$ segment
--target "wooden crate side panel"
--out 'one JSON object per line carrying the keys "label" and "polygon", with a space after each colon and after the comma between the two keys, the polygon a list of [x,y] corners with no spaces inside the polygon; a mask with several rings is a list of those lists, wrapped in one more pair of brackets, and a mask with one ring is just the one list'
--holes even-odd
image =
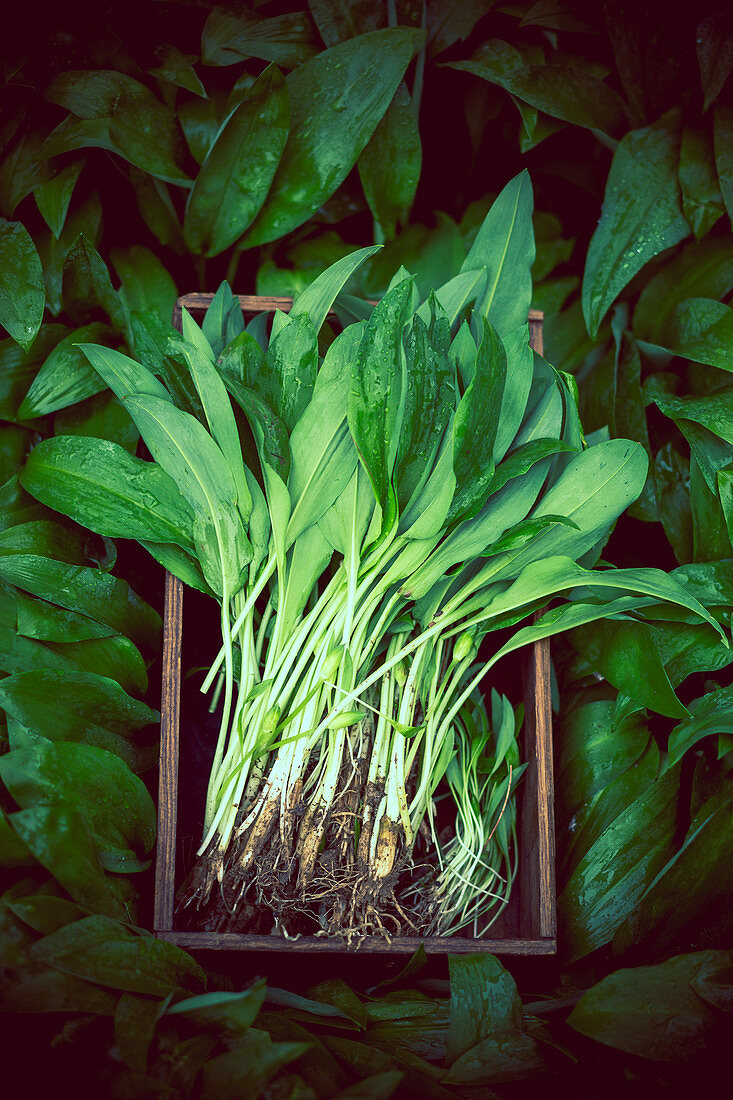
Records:
{"label": "wooden crate side panel", "polygon": [[551,726],[550,651],[548,640],[534,644],[528,663],[525,694],[524,758],[527,764],[520,790],[519,854],[521,887],[520,892],[520,927],[523,935],[530,938],[556,936],[556,914],[554,868],[554,808]]}
{"label": "wooden crate side panel", "polygon": [[[528,662],[525,703],[525,758],[529,765],[523,779],[520,803],[520,871],[517,884],[520,937],[482,939],[397,937],[391,944],[374,940],[360,951],[413,951],[422,941],[427,951],[461,953],[476,951],[510,954],[551,954],[555,949],[554,840],[549,653],[549,642],[536,643]],[[342,953],[343,945],[311,936],[288,942],[276,937],[173,931],[175,885],[183,584],[167,573],[166,588],[159,793],[159,827],[156,869],[154,927],[160,937],[183,946],[201,949],[293,950]],[[292,298],[238,295],[244,314],[290,309]],[[191,312],[206,311],[214,295],[193,292],[177,300],[173,321],[180,331],[183,305]],[[529,313],[530,345],[542,354],[542,312],[534,310]]]}
{"label": "wooden crate side panel", "polygon": [[181,659],[183,596],[183,582],[166,572],[162,667],[160,757],[159,761],[158,828],[155,882],[154,930],[169,930],[173,929],[178,785],[178,765],[181,687]]}
{"label": "wooden crate side panel", "polygon": [[389,940],[373,937],[368,944],[349,950],[343,942],[310,936],[286,941],[280,937],[231,933],[159,932],[157,937],[188,950],[221,950],[284,951],[297,953],[340,954],[413,954],[421,944],[428,954],[468,954],[480,952],[509,955],[550,955],[556,950],[555,940],[547,939],[463,939],[456,937],[395,937]]}

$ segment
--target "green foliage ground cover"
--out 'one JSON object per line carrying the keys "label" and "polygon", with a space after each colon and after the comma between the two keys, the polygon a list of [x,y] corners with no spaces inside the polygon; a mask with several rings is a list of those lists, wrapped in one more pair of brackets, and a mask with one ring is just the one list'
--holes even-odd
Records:
{"label": "green foliage ground cover", "polygon": [[[733,602],[730,292],[733,286],[731,32],[723,5],[700,5],[679,15],[618,0],[593,10],[574,4],[347,4],[316,1],[306,7],[271,4],[239,9],[170,3],[113,6],[103,19],[79,10],[32,40],[19,33],[3,58],[0,185],[0,418],[0,696],[6,716],[1,757],[2,956],[10,1047],[55,1051],[51,1064],[85,1089],[115,1095],[239,1095],[303,1096],[372,1095],[514,1095],[553,1082],[584,1096],[697,1082],[720,1061],[723,1009],[730,1004],[731,778],[733,723],[728,651],[711,628],[680,615],[633,626],[621,621],[581,628],[554,651],[558,685],[556,736],[561,951],[558,967],[515,965],[524,1008],[507,973],[487,960],[452,964],[449,989],[436,969],[413,970],[387,991],[353,970],[358,996],[336,979],[291,982],[302,996],[209,969],[149,937],[155,724],[160,583],[124,543],[98,538],[37,502],[20,484],[28,453],[44,436],[91,435],[136,451],[138,432],[74,345],[86,342],[157,353],[177,292],[215,286],[228,273],[239,292],[298,293],[332,261],[371,241],[387,242],[348,288],[355,296],[380,297],[400,263],[415,271],[423,295],[465,265],[493,196],[527,166],[536,191],[534,304],[545,310],[548,357],[577,382],[585,428],[639,441],[651,457],[648,485],[603,552],[614,565],[663,565],[728,629]],[[7,1074],[32,1071],[15,1057]]]}

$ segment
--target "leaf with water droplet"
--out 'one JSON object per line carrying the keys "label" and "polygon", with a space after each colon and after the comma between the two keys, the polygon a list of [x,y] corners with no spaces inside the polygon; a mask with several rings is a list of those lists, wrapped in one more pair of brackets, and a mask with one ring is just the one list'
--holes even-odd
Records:
{"label": "leaf with water droplet", "polygon": [[42,266],[34,244],[26,228],[19,222],[10,222],[0,218],[0,322],[15,341],[27,352],[30,348],[40,327],[45,303],[45,292]]}
{"label": "leaf with water droplet", "polygon": [[594,336],[612,302],[643,266],[658,253],[684,239],[691,230],[681,212],[677,172],[679,137],[672,118],[667,117],[653,126],[631,132],[625,136],[616,150],[607,182],[601,217],[588,251],[582,291],[583,310],[589,333]]}

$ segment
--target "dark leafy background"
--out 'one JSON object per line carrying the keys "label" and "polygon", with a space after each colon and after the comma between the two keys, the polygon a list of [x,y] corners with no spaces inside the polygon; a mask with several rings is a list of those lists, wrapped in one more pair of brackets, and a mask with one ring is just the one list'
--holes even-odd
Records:
{"label": "dark leafy background", "polygon": [[155,740],[162,575],[123,540],[100,539],[42,505],[23,485],[30,448],[49,435],[93,435],[137,449],[135,428],[74,347],[80,340],[130,348],[162,370],[172,303],[179,292],[214,288],[227,275],[237,292],[296,294],[335,258],[375,240],[386,243],[349,289],[376,298],[402,263],[415,273],[422,292],[458,272],[491,200],[511,177],[528,167],[535,192],[534,304],[545,310],[547,357],[577,380],[584,425],[641,442],[652,459],[645,492],[618,525],[603,557],[617,564],[669,568],[727,629],[733,608],[733,311],[733,84],[733,29],[726,5],[547,2],[507,4],[459,0],[237,5],[228,8],[183,1],[22,8],[4,45],[0,78],[0,346],[0,702],[5,712],[0,760],[0,948],[3,982],[4,1081],[108,1096],[525,1096],[541,1087],[579,1096],[646,1095],[698,1089],[727,1063],[725,1011],[731,1006],[733,658],[710,626],[650,616],[643,632],[617,622],[579,629],[555,647],[558,858],[560,952],[557,961],[464,959],[399,966],[356,957],[345,965],[190,957],[150,938]]}

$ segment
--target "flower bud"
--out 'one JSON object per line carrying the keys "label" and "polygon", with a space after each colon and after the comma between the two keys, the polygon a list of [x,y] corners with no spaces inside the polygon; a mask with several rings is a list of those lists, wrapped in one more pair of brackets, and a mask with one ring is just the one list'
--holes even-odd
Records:
{"label": "flower bud", "polygon": [[453,651],[453,659],[458,662],[475,655],[474,634],[472,630],[465,630],[458,638],[455,643]]}
{"label": "flower bud", "polygon": [[408,674],[408,671],[406,663],[403,659],[396,664],[392,669],[395,681],[399,687],[403,687],[406,682]]}
{"label": "flower bud", "polygon": [[344,654],[344,646],[337,646],[329,650],[321,666],[321,674],[324,681],[334,682],[337,678],[342,662]]}

